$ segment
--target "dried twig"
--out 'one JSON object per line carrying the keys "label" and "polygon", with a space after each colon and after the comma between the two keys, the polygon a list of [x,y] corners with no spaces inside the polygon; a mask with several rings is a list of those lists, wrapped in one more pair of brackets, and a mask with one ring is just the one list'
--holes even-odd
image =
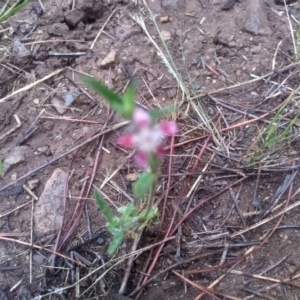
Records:
{"label": "dried twig", "polygon": [[233,189],[231,188],[229,189],[231,197],[233,201],[237,211],[241,219],[244,226],[246,226],[246,223],[243,216],[238,203],[238,199],[242,188],[242,183],[241,185],[237,194],[238,195],[235,195]]}
{"label": "dried twig", "polygon": [[[3,234],[0,234],[0,240],[13,242],[26,246],[34,248],[48,252],[52,254],[55,254],[62,257],[63,258],[73,262],[81,266],[81,267],[85,267],[85,265],[84,265],[79,262],[75,261],[72,259],[62,254],[53,252],[53,251],[47,248],[42,247],[34,244],[32,244],[22,241],[9,238],[3,236]],[[30,202],[31,204],[31,201]]]}
{"label": "dried twig", "polygon": [[0,140],[1,140],[6,137],[10,135],[13,132],[22,126],[22,124],[18,116],[16,115],[14,115],[14,117],[17,123],[17,125],[15,126],[7,132],[3,134],[0,136]]}
{"label": "dried twig", "polygon": [[38,115],[34,120],[32,123],[23,135],[21,139],[18,143],[18,145],[20,145],[32,135],[37,128],[36,125],[39,119],[45,111],[45,109],[42,109]]}
{"label": "dried twig", "polygon": [[25,86],[25,87],[19,89],[10,94],[5,97],[1,99],[0,98],[0,103],[4,102],[8,100],[22,92],[28,91],[29,90],[35,86],[58,74],[65,70],[65,68],[63,68],[61,69],[55,70],[55,71],[47,75],[41,79],[34,82]]}
{"label": "dried twig", "polygon": [[113,16],[117,9],[114,9],[113,11],[108,18],[101,28],[97,35],[92,43],[90,47],[90,49],[94,49],[93,48],[99,37],[103,31],[105,27],[111,18]]}
{"label": "dried twig", "polygon": [[[231,270],[230,273],[232,274],[249,277],[262,280],[270,281],[272,282],[285,284],[293,286],[300,288],[300,285],[299,285],[295,283],[290,282],[290,278],[282,280],[271,277],[264,276],[255,274],[251,274],[236,270]],[[293,277],[292,280],[297,279]]]}
{"label": "dried twig", "polygon": [[282,185],[281,185],[273,196],[268,205],[264,210],[263,209],[259,215],[258,214],[257,220],[259,221],[265,216],[269,213],[271,212],[274,207],[280,200],[283,195],[289,187],[294,180],[298,172],[298,170],[295,170],[291,175],[287,175]]}
{"label": "dried twig", "polygon": [[109,132],[113,131],[129,124],[129,121],[126,121],[119,123],[112,126],[108,129],[104,130],[90,138],[86,141],[78,145],[64,153],[55,158],[48,162],[40,166],[33,170],[32,170],[18,178],[16,181],[13,181],[6,185],[0,188],[0,192],[4,191],[4,190],[18,182],[26,178],[31,175],[36,173],[51,164],[57,161],[87,144],[101,136]]}
{"label": "dried twig", "polygon": [[221,299],[219,298],[218,298],[214,295],[218,295],[229,299],[238,300],[244,300],[241,298],[237,297],[226,294],[213,290],[207,288],[195,283],[191,281],[185,277],[181,275],[175,271],[171,271],[180,278],[194,287],[199,290],[209,295],[215,299]]}
{"label": "dried twig", "polygon": [[[125,291],[127,284],[131,271],[135,256],[131,256],[128,260],[127,265],[124,276],[123,277],[121,285],[119,290],[119,294],[123,295]],[[130,254],[136,251],[137,247],[143,232],[143,230],[141,230],[138,232],[138,236],[135,238],[131,248]]]}

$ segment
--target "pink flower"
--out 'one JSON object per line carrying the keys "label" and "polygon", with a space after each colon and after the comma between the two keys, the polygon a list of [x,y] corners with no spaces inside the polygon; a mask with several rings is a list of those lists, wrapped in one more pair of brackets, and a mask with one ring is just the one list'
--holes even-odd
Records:
{"label": "pink flower", "polygon": [[177,131],[177,127],[175,122],[165,122],[153,125],[151,117],[149,113],[144,110],[140,108],[136,108],[133,114],[133,123],[136,128],[135,134],[121,136],[118,141],[119,144],[124,147],[136,146],[138,149],[135,159],[136,163],[144,167],[148,165],[149,155],[154,154],[160,157],[162,154],[162,142],[164,137],[175,134]]}

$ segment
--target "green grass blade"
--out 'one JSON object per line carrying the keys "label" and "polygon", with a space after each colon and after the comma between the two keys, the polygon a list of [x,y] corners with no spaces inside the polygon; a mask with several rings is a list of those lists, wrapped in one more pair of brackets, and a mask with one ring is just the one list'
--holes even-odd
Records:
{"label": "green grass blade", "polygon": [[2,16],[9,2],[9,0],[7,0],[7,1],[3,6],[0,11],[0,16]]}
{"label": "green grass blade", "polygon": [[154,122],[159,118],[166,115],[169,115],[175,112],[176,111],[176,107],[175,105],[172,105],[159,109],[150,110],[149,113],[151,117],[153,122]]}
{"label": "green grass blade", "polygon": [[103,84],[91,77],[86,75],[82,77],[82,78],[85,84],[86,84],[96,91],[97,93],[101,95],[109,102],[113,109],[117,110],[118,112],[122,114],[123,108],[123,100],[120,96]]}
{"label": "green grass blade", "polygon": [[4,12],[0,18],[0,22],[4,21],[8,19],[19,11],[28,4],[29,0],[17,0],[5,13]]}
{"label": "green grass blade", "polygon": [[107,219],[110,224],[114,224],[114,216],[112,212],[108,206],[107,205],[105,200],[99,191],[95,190],[94,194],[95,194],[96,201],[99,207],[104,215]]}
{"label": "green grass blade", "polygon": [[135,105],[135,103],[136,87],[134,84],[131,84],[126,91],[123,96],[123,113],[122,113],[125,118],[130,119],[132,116]]}
{"label": "green grass blade", "polygon": [[114,254],[118,247],[121,243],[124,237],[124,235],[123,231],[120,231],[118,234],[114,235],[114,239],[113,240],[109,246],[108,250],[108,254],[110,255]]}
{"label": "green grass blade", "polygon": [[152,186],[156,179],[156,174],[147,172],[144,172],[139,178],[134,185],[133,190],[135,197],[139,200],[143,198],[150,189],[151,185]]}

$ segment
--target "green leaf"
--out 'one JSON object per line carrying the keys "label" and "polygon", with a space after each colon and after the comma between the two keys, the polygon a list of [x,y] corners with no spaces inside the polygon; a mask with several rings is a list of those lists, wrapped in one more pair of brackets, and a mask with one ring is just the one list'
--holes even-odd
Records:
{"label": "green leaf", "polygon": [[15,14],[25,6],[26,6],[29,1],[30,0],[17,0],[8,10],[2,14],[0,18],[0,22],[7,20],[9,18]]}
{"label": "green leaf", "polygon": [[7,0],[7,1],[2,7],[0,10],[0,16],[3,15],[4,12],[9,2],[9,0]]}
{"label": "green leaf", "polygon": [[117,209],[117,211],[123,215],[126,214],[128,214],[128,212],[131,212],[133,208],[133,203],[131,203],[125,206],[122,206]]}
{"label": "green leaf", "polygon": [[2,160],[0,160],[0,176],[2,174],[3,164]]}
{"label": "green leaf", "polygon": [[123,97],[123,106],[124,104],[123,111],[123,116],[128,119],[131,119],[135,105],[134,99],[135,99],[136,90],[136,86],[133,84],[131,84],[124,94]]}
{"label": "green leaf", "polygon": [[133,191],[136,198],[137,199],[139,200],[144,197],[150,188],[154,183],[156,179],[156,174],[148,172],[144,172],[139,178],[135,184],[133,188]]}
{"label": "green leaf", "polygon": [[121,243],[124,237],[124,232],[122,231],[121,230],[118,234],[114,235],[113,241],[111,243],[108,249],[108,254],[110,255],[114,254],[114,253],[117,249],[118,247]]}
{"label": "green leaf", "polygon": [[100,82],[89,76],[84,75],[82,78],[83,78],[84,83],[85,83],[93,89],[99,94],[103,96],[109,103],[113,109],[114,109],[118,112],[123,115],[124,107],[122,98],[112,90],[110,89],[105,85]]}
{"label": "green leaf", "polygon": [[151,110],[150,109],[149,113],[151,117],[153,122],[157,121],[156,120],[162,116],[167,115],[169,115],[176,111],[176,107],[175,105],[171,105],[161,109]]}
{"label": "green leaf", "polygon": [[149,164],[150,168],[153,173],[157,173],[157,171],[159,167],[160,163],[160,158],[155,154],[153,153],[149,155]]}
{"label": "green leaf", "polygon": [[104,215],[107,219],[109,223],[114,224],[116,223],[115,220],[114,216],[112,212],[108,206],[107,205],[105,200],[99,191],[95,190],[94,194],[95,194],[96,201],[99,207]]}

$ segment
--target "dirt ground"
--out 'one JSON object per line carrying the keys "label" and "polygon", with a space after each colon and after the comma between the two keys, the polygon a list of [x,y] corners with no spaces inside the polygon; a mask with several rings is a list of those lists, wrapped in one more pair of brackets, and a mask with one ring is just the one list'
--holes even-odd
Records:
{"label": "dirt ground", "polygon": [[[142,291],[138,299],[271,299],[296,300],[300,298],[300,239],[299,174],[299,122],[297,118],[288,131],[288,138],[276,142],[272,150],[263,147],[262,133],[268,124],[299,84],[299,64],[295,54],[296,43],[291,39],[291,26],[296,36],[299,11],[296,3],[289,1],[288,14],[280,1],[207,0],[149,0],[148,4],[155,18],[161,37],[146,6],[139,0],[53,0],[43,1],[44,13],[38,1],[31,1],[23,10],[0,26],[0,44],[7,47],[1,50],[0,67],[0,159],[4,161],[19,148],[22,158],[8,168],[0,178],[0,299],[137,299],[137,289],[145,276],[151,280]],[[93,188],[100,188],[113,207],[128,203],[133,183],[128,180],[128,174],[137,175],[143,172],[132,161],[133,149],[123,150],[115,143],[119,135],[130,130],[121,117],[112,114],[104,100],[82,83],[82,74],[88,74],[122,93],[132,79],[138,83],[137,103],[149,109],[178,103],[177,122],[180,129],[172,145],[170,138],[165,141],[167,154],[173,147],[173,156],[167,155],[163,159],[156,198],[160,200],[159,211],[165,210],[164,224],[154,224],[144,231],[137,249],[142,249],[135,258],[123,297],[119,292],[127,266],[126,254],[130,254],[133,241],[130,237],[126,238],[113,258],[106,254],[111,238],[105,227],[105,221],[93,198]],[[49,213],[60,215],[64,211],[63,226],[45,234],[37,226],[36,213],[46,184],[58,168],[70,177],[65,185],[55,183],[53,191],[61,189],[56,200],[63,201]],[[154,46],[153,41],[166,53],[162,38],[191,97],[185,94]],[[299,113],[298,92],[284,109],[278,127],[285,128]],[[166,235],[175,210],[172,239],[166,241],[152,272],[149,267],[161,242]],[[203,111],[215,126],[215,135],[208,140],[209,132],[199,111]],[[137,23],[135,16],[142,17],[150,36]],[[165,209],[163,205],[166,189],[169,193]],[[267,210],[273,202],[276,209]]]}

